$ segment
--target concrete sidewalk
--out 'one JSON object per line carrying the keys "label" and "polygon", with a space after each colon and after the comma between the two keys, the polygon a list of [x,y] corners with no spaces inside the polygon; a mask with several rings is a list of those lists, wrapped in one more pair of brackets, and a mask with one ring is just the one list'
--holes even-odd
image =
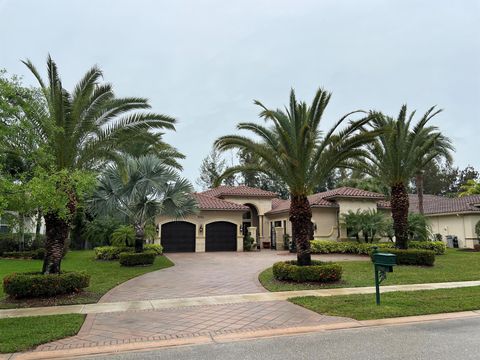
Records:
{"label": "concrete sidewalk", "polygon": [[[274,292],[212,296],[136,301],[130,301],[75,305],[13,309],[0,310],[0,318],[8,318],[68,314],[94,314],[149,310],[155,310],[190,307],[195,306],[215,305],[238,304],[252,302],[263,302],[287,300],[289,298],[303,296],[332,296],[358,294],[370,294],[375,292],[375,287],[359,287],[355,288],[341,288],[314,290]],[[411,291],[456,288],[480,286],[480,281],[465,281],[461,282],[430,283],[418,284],[381,286],[381,292]]]}

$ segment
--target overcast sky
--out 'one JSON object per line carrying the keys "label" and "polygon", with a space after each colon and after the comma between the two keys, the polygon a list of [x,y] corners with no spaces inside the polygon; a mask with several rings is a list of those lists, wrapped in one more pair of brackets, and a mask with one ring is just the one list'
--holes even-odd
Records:
{"label": "overcast sky", "polygon": [[257,98],[273,108],[287,104],[290,87],[294,87],[299,98],[310,101],[316,89],[321,86],[333,92],[332,100],[326,113],[324,126],[329,126],[343,114],[355,109],[376,109],[395,116],[404,102],[421,113],[434,104],[446,110],[434,120],[444,133],[452,138],[457,149],[455,160],[458,166],[472,165],[480,169],[480,0],[350,0],[284,1],[280,0],[204,1],[132,1],[0,0],[0,68],[6,68],[9,73],[23,75],[26,84],[35,84],[20,59],[29,58],[44,71],[46,57],[49,52],[59,66],[65,87],[70,89],[90,66],[97,64],[103,69],[105,81],[112,82],[118,95],[148,97],[155,111],[175,116],[179,120],[176,133],[168,133],[165,139],[186,154],[184,175],[193,181],[197,178],[200,163],[217,137],[234,132],[238,121],[257,121],[258,110],[251,101]]}

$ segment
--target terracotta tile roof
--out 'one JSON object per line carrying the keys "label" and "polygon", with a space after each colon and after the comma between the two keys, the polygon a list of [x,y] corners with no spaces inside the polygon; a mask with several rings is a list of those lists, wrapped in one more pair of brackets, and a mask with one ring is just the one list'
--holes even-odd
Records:
{"label": "terracotta tile roof", "polygon": [[[312,208],[321,208],[325,207],[332,208],[338,208],[338,204],[333,199],[340,198],[377,199],[382,199],[386,196],[382,194],[376,193],[358,189],[346,187],[340,188],[319,193],[308,196],[308,199]],[[274,214],[288,211],[290,204],[290,200],[278,200],[272,202],[272,210],[271,210],[265,214]]]}
{"label": "terracotta tile roof", "polygon": [[[480,195],[476,195],[452,198],[432,195],[424,195],[424,213],[427,215],[454,213],[467,213],[471,212],[476,213],[480,213]],[[418,207],[418,196],[415,194],[409,194],[410,208],[410,212],[419,212]]]}
{"label": "terracotta tile roof", "polygon": [[200,210],[212,210],[235,211],[248,211],[249,209],[247,206],[227,201],[214,197],[205,195],[201,193],[194,193],[193,195],[197,202],[198,206]]}
{"label": "terracotta tile roof", "polygon": [[256,188],[254,188],[242,185],[243,186],[221,186],[211,189],[205,191],[200,194],[216,197],[230,196],[243,197],[241,196],[250,197],[260,197],[275,198],[279,196],[276,193]]}

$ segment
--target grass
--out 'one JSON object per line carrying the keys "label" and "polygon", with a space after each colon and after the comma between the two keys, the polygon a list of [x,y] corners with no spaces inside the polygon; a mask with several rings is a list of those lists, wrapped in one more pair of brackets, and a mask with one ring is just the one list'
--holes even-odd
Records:
{"label": "grass", "polygon": [[0,353],[7,353],[27,350],[41,344],[77,334],[84,320],[85,315],[77,314],[70,314],[68,315],[38,316],[34,317],[14,318],[0,319]]}
{"label": "grass", "polygon": [[480,287],[470,287],[468,288],[462,288],[418,291],[410,292],[398,292],[386,293],[381,295],[381,305],[377,306],[375,303],[375,294],[361,295],[352,295],[325,297],[313,297],[315,296],[291,298],[289,301],[321,314],[352,318],[358,320],[365,320],[431,314],[462,311],[476,310],[480,309]]}
{"label": "grass", "polygon": [[[0,308],[5,308],[40,305],[59,305],[83,303],[93,303],[98,301],[102,295],[114,287],[134,277],[153,271],[172,266],[173,264],[169,259],[163,256],[157,257],[153,265],[144,267],[121,267],[117,261],[102,261],[94,260],[94,251],[69,251],[62,262],[62,270],[78,271],[83,270],[91,275],[90,285],[85,292],[72,296],[67,296],[40,301],[10,301],[5,299],[5,295],[2,288],[0,288]],[[42,264],[42,260],[32,260],[0,259],[0,280],[6,275],[14,272],[41,271]]]}
{"label": "grass", "polygon": [[[389,273],[387,279],[381,284],[388,285],[422,283],[462,281],[480,280],[480,252],[470,252],[459,250],[447,249],[446,255],[436,256],[436,261],[434,267],[406,266],[396,266],[393,273]],[[276,281],[273,276],[271,268],[264,270],[259,276],[259,280],[266,289],[273,292],[280,291],[303,290],[340,287],[353,287],[374,286],[373,273],[373,267],[371,261],[347,261],[342,263],[343,270],[342,283],[324,285],[320,284],[300,284]]]}

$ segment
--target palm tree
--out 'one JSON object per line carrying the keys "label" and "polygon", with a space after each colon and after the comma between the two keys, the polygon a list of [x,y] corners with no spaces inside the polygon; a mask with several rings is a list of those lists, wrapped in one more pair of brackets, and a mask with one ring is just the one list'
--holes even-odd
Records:
{"label": "palm tree", "polygon": [[[430,144],[430,150],[421,157],[418,158],[417,168],[415,174],[415,183],[418,200],[420,214],[424,215],[424,203],[423,199],[424,191],[424,169],[432,162],[437,162],[443,159],[447,161],[447,163],[451,163],[453,161],[451,152],[455,150],[450,139],[440,133],[437,127],[433,126],[429,126],[422,129],[425,143]],[[442,111],[440,110],[436,111],[432,108],[427,112],[430,119]]]}
{"label": "palm tree", "polygon": [[409,202],[407,187],[409,183],[424,165],[443,154],[443,146],[441,152],[437,148],[440,139],[444,144],[448,143],[435,126],[427,126],[429,121],[439,112],[433,107],[428,110],[414,126],[412,122],[416,111],[407,115],[407,106],[403,105],[397,119],[389,117],[377,112],[371,112],[371,124],[374,130],[382,130],[375,141],[367,146],[367,161],[358,163],[358,167],[362,169],[368,174],[377,178],[390,187],[393,224],[397,247],[403,249],[408,248],[408,224]]}
{"label": "palm tree", "polygon": [[[151,108],[146,99],[133,97],[117,98],[114,93],[110,84],[101,83],[102,73],[96,65],[86,72],[71,93],[64,89],[55,63],[49,55],[47,60],[48,82],[44,81],[33,64],[28,60],[23,62],[37,79],[42,96],[35,109],[36,116],[29,117],[32,126],[42,140],[42,144],[51,160],[48,165],[47,171],[68,171],[97,169],[108,160],[119,159],[115,149],[127,143],[140,132],[145,133],[146,129],[151,130],[164,128],[174,130],[175,120],[169,116],[147,112],[135,112]],[[46,235],[46,253],[43,270],[44,273],[59,273],[64,244],[69,232],[69,219],[60,216],[58,210],[45,211]],[[77,200],[75,194],[68,194],[70,200],[66,212],[71,215],[75,212]]]}
{"label": "palm tree", "polygon": [[135,252],[142,252],[145,236],[145,226],[154,221],[155,216],[165,215],[177,218],[181,218],[196,212],[196,202],[191,195],[193,188],[187,180],[182,178],[169,166],[162,160],[152,155],[146,155],[138,158],[129,157],[125,163],[125,167],[114,164],[109,165],[101,175],[98,182],[98,186],[91,200],[92,209],[99,215],[109,214],[119,212],[126,216],[133,226],[135,231]]}
{"label": "palm tree", "polygon": [[310,245],[311,223],[312,211],[307,197],[317,186],[325,181],[335,168],[347,166],[348,160],[364,154],[360,147],[373,139],[374,133],[361,133],[357,131],[368,122],[368,118],[357,121],[351,121],[343,130],[339,130],[340,125],[354,112],[347,114],[337,121],[331,129],[326,132],[319,130],[322,117],[332,95],[323,89],[318,89],[311,105],[297,101],[293,89],[290,94],[290,106],[284,110],[271,110],[258,101],[254,102],[262,109],[260,116],[270,123],[269,127],[253,123],[241,123],[236,127],[240,130],[247,130],[260,139],[256,142],[252,137],[237,135],[222,136],[214,143],[219,150],[237,149],[255,155],[257,162],[231,167],[224,172],[223,178],[238,172],[256,171],[281,180],[288,186],[291,201],[289,213],[293,236],[296,242],[298,265],[311,265]]}

